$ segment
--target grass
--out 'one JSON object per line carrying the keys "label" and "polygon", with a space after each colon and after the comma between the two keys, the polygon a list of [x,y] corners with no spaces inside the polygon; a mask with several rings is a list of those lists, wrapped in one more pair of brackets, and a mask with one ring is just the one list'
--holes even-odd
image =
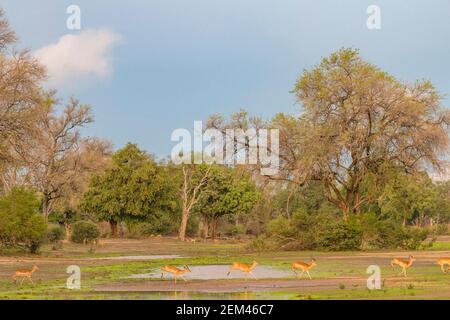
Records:
{"label": "grass", "polygon": [[[169,299],[178,298],[201,299],[431,299],[450,299],[450,274],[445,275],[440,272],[439,267],[431,262],[435,257],[435,251],[450,248],[450,242],[438,241],[428,250],[421,250],[413,253],[419,260],[408,271],[408,279],[397,276],[399,269],[393,271],[388,262],[394,256],[406,256],[412,252],[337,252],[273,252],[257,254],[250,254],[243,249],[245,243],[181,243],[173,239],[121,240],[105,240],[94,253],[89,253],[86,246],[66,243],[62,250],[55,251],[48,247],[44,247],[40,255],[0,256],[0,299]],[[147,279],[127,278],[131,275],[151,272],[165,265],[228,265],[235,261],[251,263],[255,259],[259,264],[290,271],[291,262],[297,260],[307,261],[312,257],[316,258],[319,265],[310,272],[314,280],[324,280],[325,285],[309,285],[309,280],[301,279],[302,288],[264,287],[264,279],[258,279],[263,289],[253,292],[227,292],[213,293],[193,291],[187,292],[170,291],[166,292],[135,292],[126,290],[128,284],[136,284],[151,287],[151,283],[161,279]],[[22,286],[12,283],[10,276],[16,267],[29,266],[36,263],[40,269],[33,278],[37,282],[34,286],[25,282]],[[384,285],[383,289],[370,291],[365,287],[366,269],[371,264],[380,265]],[[81,266],[82,275],[82,290],[70,290],[66,288],[66,267],[73,264]],[[179,255],[184,257],[176,258],[140,261],[126,260],[96,260],[91,258],[115,257],[132,255]],[[99,287],[118,283],[125,288],[123,292],[103,291]],[[358,282],[342,282],[341,279],[359,279]],[[280,280],[297,282],[291,276]],[[209,283],[214,286],[215,281],[210,279]],[[240,283],[237,279],[228,283]]]}

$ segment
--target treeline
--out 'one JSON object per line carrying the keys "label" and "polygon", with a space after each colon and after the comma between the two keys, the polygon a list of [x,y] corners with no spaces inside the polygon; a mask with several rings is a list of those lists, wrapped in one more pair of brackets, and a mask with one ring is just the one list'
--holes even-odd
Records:
{"label": "treeline", "polygon": [[[100,236],[148,237],[154,235],[175,235],[182,240],[191,237],[215,238],[220,237],[255,237],[249,246],[251,250],[293,249],[351,250],[377,248],[419,248],[430,234],[447,234],[450,220],[450,182],[433,182],[427,173],[446,169],[449,152],[449,111],[443,107],[441,94],[427,81],[405,84],[361,58],[355,49],[342,49],[323,59],[321,63],[301,75],[293,90],[302,109],[297,115],[279,114],[269,121],[250,116],[244,111],[233,114],[229,120],[219,115],[211,116],[206,126],[225,132],[230,128],[244,130],[270,128],[279,130],[279,173],[275,176],[261,176],[259,165],[175,164],[168,160],[159,160],[131,143],[114,152],[111,144],[103,139],[82,137],[81,128],[93,122],[91,108],[71,98],[65,104],[54,91],[44,90],[45,71],[29,53],[13,48],[16,38],[0,11],[0,248],[24,248],[35,253],[44,240],[56,245],[65,236],[78,243],[94,242]],[[104,222],[109,228],[100,230]]]}

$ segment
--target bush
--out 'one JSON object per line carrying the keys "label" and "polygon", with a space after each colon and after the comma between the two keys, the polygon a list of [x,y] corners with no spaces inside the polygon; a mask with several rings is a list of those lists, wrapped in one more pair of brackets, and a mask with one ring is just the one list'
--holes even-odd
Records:
{"label": "bush", "polygon": [[233,225],[229,227],[226,233],[227,235],[232,236],[236,236],[245,234],[246,229],[244,224],[233,224]]}
{"label": "bush", "polygon": [[17,188],[12,190],[9,194],[0,199],[0,246],[7,247],[16,247],[25,248],[31,253],[36,253],[44,240],[46,235],[46,224],[44,219],[39,212],[39,208],[40,202],[35,193],[21,188]]}
{"label": "bush", "polygon": [[330,225],[319,233],[318,246],[323,249],[335,251],[353,250],[357,250],[361,248],[362,242],[362,233],[361,229],[357,223],[353,222],[341,222]]}
{"label": "bush", "polygon": [[256,238],[246,245],[245,249],[250,252],[256,252],[260,253],[265,251],[269,251],[273,249],[274,249],[272,245],[269,244],[268,240],[261,236]]}
{"label": "bush", "polygon": [[127,236],[131,238],[145,238],[150,236],[162,234],[162,235],[167,234],[176,230],[174,227],[176,225],[173,220],[169,215],[163,215],[141,222],[131,221],[127,222]]}
{"label": "bush", "polygon": [[72,225],[71,241],[75,243],[92,243],[99,238],[100,234],[99,227],[95,223],[88,221],[78,221]]}
{"label": "bush", "polygon": [[399,249],[412,250],[419,249],[422,244],[426,239],[429,233],[429,230],[413,227],[404,227],[399,225],[392,221],[380,221],[377,226],[378,233],[376,238],[372,241],[372,245],[376,248],[381,249]]}
{"label": "bush", "polygon": [[62,227],[58,225],[50,225],[47,229],[47,235],[46,237],[48,242],[53,245],[51,249],[55,250],[61,247],[61,242],[65,237],[65,229]]}
{"label": "bush", "polygon": [[445,224],[439,224],[434,227],[434,233],[437,235],[449,235],[450,231],[449,225]]}

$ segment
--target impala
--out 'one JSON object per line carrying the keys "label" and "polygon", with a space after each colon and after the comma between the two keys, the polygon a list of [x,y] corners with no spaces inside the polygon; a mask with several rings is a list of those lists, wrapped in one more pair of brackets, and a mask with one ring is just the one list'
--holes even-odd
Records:
{"label": "impala", "polygon": [[252,271],[257,265],[258,263],[255,261],[254,260],[252,264],[246,264],[238,262],[234,262],[230,268],[227,274],[228,277],[230,273],[235,270],[239,270],[247,274],[247,275],[249,274],[255,277]]}
{"label": "impala", "polygon": [[308,271],[317,265],[316,259],[312,258],[310,263],[306,263],[301,261],[294,262],[291,267],[292,271],[297,275],[296,269],[299,269],[303,271],[301,273],[299,277],[300,279],[305,272],[306,272],[310,279],[312,279]]}
{"label": "impala", "polygon": [[165,266],[161,268],[162,270],[161,278],[163,278],[164,274],[164,272],[170,273],[173,275],[175,284],[176,284],[178,276],[179,277],[181,277],[184,281],[188,281],[182,276],[186,273],[191,272],[191,271],[187,265],[186,266],[185,264],[184,269],[180,269],[174,266]]}
{"label": "impala", "polygon": [[38,269],[39,268],[35,265],[31,268],[33,269],[20,269],[16,270],[14,276],[13,274],[12,279],[16,282],[17,277],[22,277],[22,280],[20,284],[22,285],[22,284],[26,277],[33,285],[34,283],[32,277],[33,273],[35,273]]}
{"label": "impala", "polygon": [[[448,273],[448,272],[450,269],[450,258],[440,258],[437,263],[439,264],[443,273]],[[444,266],[447,266],[447,269],[444,269]]]}
{"label": "impala", "polygon": [[391,261],[391,265],[393,269],[395,265],[397,265],[402,268],[402,270],[399,274],[399,275],[402,274],[406,277],[407,277],[406,271],[412,264],[416,259],[411,255],[410,255],[408,260],[403,259],[399,258],[395,258],[392,260]]}

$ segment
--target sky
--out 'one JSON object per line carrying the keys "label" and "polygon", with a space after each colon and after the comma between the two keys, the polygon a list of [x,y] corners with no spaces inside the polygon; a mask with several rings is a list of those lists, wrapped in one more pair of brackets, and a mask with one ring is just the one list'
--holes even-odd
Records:
{"label": "sky", "polygon": [[[207,119],[209,115],[218,113],[228,115],[243,108],[253,114],[269,119],[277,112],[298,113],[300,108],[291,92],[296,80],[302,72],[320,62],[322,58],[342,47],[358,48],[363,58],[377,65],[403,81],[413,82],[417,79],[430,79],[442,94],[450,95],[450,0],[425,1],[421,0],[318,0],[314,1],[288,0],[275,1],[263,0],[71,0],[2,0],[0,5],[20,39],[19,47],[28,48],[48,68],[49,76],[46,86],[58,89],[58,95],[63,98],[73,96],[92,106],[96,121],[83,133],[110,139],[118,149],[128,142],[138,143],[140,147],[159,157],[167,157],[176,143],[170,140],[171,134],[177,128],[193,129],[194,121]],[[70,5],[77,5],[81,11],[81,30],[70,30],[65,23],[70,15],[66,11]],[[371,4],[380,7],[381,29],[370,30],[366,24],[368,17],[367,9]],[[445,97],[444,104],[450,106],[450,99]]]}

